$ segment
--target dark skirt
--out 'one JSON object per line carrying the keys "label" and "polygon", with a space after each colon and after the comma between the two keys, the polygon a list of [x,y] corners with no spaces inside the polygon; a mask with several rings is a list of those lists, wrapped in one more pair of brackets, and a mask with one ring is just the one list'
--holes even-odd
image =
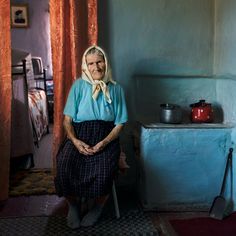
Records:
{"label": "dark skirt", "polygon": [[[80,153],[69,139],[66,139],[61,145],[57,155],[57,174],[55,178],[55,186],[58,196],[73,196],[89,198],[95,198],[106,195],[111,191],[113,179],[118,170],[118,162],[120,154],[120,149],[119,138],[111,142],[101,151],[91,156],[86,156]],[[79,123],[73,123],[74,128],[77,138],[89,145],[93,146],[106,137],[114,127],[114,122],[98,121],[86,121]]]}

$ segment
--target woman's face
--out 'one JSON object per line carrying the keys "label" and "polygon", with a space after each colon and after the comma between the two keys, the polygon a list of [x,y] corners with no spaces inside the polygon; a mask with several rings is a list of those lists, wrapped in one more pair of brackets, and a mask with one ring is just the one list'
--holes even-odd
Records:
{"label": "woman's face", "polygon": [[86,57],[86,61],[88,69],[91,75],[94,80],[100,80],[104,77],[106,68],[105,62],[102,56],[95,54],[88,54]]}

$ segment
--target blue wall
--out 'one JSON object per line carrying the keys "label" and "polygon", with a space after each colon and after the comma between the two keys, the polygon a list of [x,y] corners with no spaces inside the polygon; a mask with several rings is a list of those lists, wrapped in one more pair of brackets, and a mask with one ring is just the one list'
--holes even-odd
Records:
{"label": "blue wall", "polygon": [[225,109],[225,116],[224,118],[226,122],[231,122],[236,123],[236,108],[235,104],[236,98],[236,66],[235,68],[236,60],[236,43],[235,45],[236,37],[236,27],[235,23],[236,17],[236,0],[216,0],[216,19],[215,42],[215,55],[214,72],[218,77],[216,90],[217,92],[217,99],[222,105],[224,111]]}
{"label": "blue wall", "polygon": [[236,27],[235,23],[236,15],[236,0],[216,0],[216,6],[215,29],[215,59],[214,70],[215,74],[236,75],[236,69],[235,65],[236,61],[236,46],[235,42],[236,36]]}
{"label": "blue wall", "polygon": [[[146,76],[163,74],[172,76],[177,81],[176,75],[183,76],[214,77],[210,82],[208,78],[197,81],[190,78],[188,90],[182,89],[182,83],[170,80],[165,82],[167,86],[176,88],[180,97],[177,101],[186,106],[191,99],[191,94],[196,95],[192,97],[193,100],[198,99],[196,92],[196,83],[199,90],[202,87],[202,98],[206,97],[209,101],[223,107],[225,122],[235,122],[236,118],[233,102],[236,98],[234,94],[236,69],[235,65],[236,59],[236,28],[235,24],[236,2],[233,0],[200,0],[196,1],[182,0],[178,1],[166,0],[128,0],[124,1],[109,0],[99,4],[99,26],[100,34],[99,42],[109,53],[113,70],[114,78],[122,84],[128,96],[128,105],[131,121],[136,120],[136,108],[137,104],[136,99],[136,79],[140,74]],[[157,93],[161,101],[164,101],[165,97],[160,97],[163,92],[158,88],[159,82],[152,81],[149,85],[145,85],[144,93],[139,96],[147,100],[152,99],[152,94]],[[147,105],[150,111],[155,104],[151,103]]]}
{"label": "blue wall", "polygon": [[[100,44],[109,51],[112,66],[114,78],[124,86],[127,94],[132,95],[133,89],[133,76],[137,74],[169,74],[192,75],[211,75],[213,62],[214,1],[210,0],[200,0],[196,1],[182,0],[177,1],[165,0],[149,0],[145,1],[141,0],[125,0],[121,1],[112,0],[104,1],[100,6],[100,19],[107,18],[100,25]],[[128,101],[131,121],[133,119],[134,103],[130,95]]]}

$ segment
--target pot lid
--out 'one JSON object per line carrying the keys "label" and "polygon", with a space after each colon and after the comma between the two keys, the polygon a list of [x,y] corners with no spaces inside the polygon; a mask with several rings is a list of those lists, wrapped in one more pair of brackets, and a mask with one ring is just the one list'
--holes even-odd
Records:
{"label": "pot lid", "polygon": [[180,108],[180,106],[176,104],[166,103],[164,104],[160,104],[160,107],[166,109],[171,109]]}
{"label": "pot lid", "polygon": [[202,100],[199,100],[199,102],[191,104],[190,103],[190,107],[198,107],[211,106],[211,103],[206,103],[204,99],[200,99]]}

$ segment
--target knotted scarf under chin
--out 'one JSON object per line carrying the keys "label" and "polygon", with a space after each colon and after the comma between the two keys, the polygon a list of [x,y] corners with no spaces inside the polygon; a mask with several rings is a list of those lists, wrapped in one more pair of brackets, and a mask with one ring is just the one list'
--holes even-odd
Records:
{"label": "knotted scarf under chin", "polygon": [[100,80],[94,80],[94,82],[92,84],[92,96],[94,100],[96,100],[98,96],[100,91],[102,91],[103,95],[104,95],[107,102],[110,103],[112,102],[110,96],[109,90],[106,83],[104,81]]}

